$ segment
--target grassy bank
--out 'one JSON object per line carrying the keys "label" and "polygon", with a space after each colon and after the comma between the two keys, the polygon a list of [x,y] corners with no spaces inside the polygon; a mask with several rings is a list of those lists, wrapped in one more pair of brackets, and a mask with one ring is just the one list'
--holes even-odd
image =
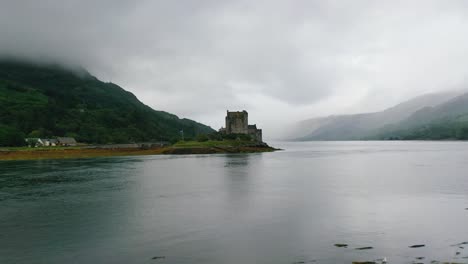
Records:
{"label": "grassy bank", "polygon": [[140,149],[98,149],[76,148],[50,148],[48,149],[40,149],[18,150],[12,150],[14,149],[0,151],[0,160],[25,160],[48,159],[58,159],[81,158],[87,158],[107,156],[120,156],[143,155],[151,155],[162,154],[163,149],[150,149],[146,150]]}
{"label": "grassy bank", "polygon": [[0,149],[0,160],[25,160],[48,159],[90,158],[94,157],[115,156],[150,155],[175,154],[205,154],[228,153],[242,153],[269,152],[277,150],[265,144],[255,144],[251,142],[234,141],[208,141],[204,142],[190,141],[179,142],[171,146],[146,149],[134,148],[100,148],[78,147],[54,147],[32,148],[23,147],[19,148],[4,148]]}

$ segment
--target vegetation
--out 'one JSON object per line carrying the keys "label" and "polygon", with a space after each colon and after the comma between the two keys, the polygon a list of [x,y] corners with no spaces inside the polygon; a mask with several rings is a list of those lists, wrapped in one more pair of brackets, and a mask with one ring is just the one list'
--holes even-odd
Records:
{"label": "vegetation", "polygon": [[352,115],[332,116],[324,118],[313,119],[303,122],[301,129],[305,130],[312,129],[311,133],[299,139],[302,140],[468,140],[468,93],[454,92],[444,93],[430,94],[416,98],[380,112]]}
{"label": "vegetation", "polygon": [[208,140],[206,141],[180,141],[173,145],[175,147],[224,147],[228,146],[235,147],[255,144],[255,143],[249,140],[224,140],[220,141],[214,140]]}
{"label": "vegetation", "polygon": [[40,147],[36,148],[16,147],[0,148],[0,160],[24,160],[47,159],[87,158],[95,157],[118,156],[145,155],[180,154],[187,154],[242,153],[268,152],[277,150],[263,143],[256,143],[251,141],[229,140],[221,141],[207,141],[203,142],[195,141],[181,141],[172,146],[168,146],[148,148],[140,148],[136,147],[128,148],[100,148],[78,147]]}
{"label": "vegetation", "polygon": [[97,149],[75,148],[11,148],[7,150],[0,151],[0,160],[26,160],[49,159],[58,159],[81,158],[103,157],[114,156],[123,156],[146,155],[152,155],[163,154],[164,148],[152,149]]}
{"label": "vegetation", "polygon": [[[449,101],[460,96],[460,92],[443,92],[441,93],[428,94],[416,97],[387,109],[377,112],[346,115],[334,115],[326,117],[312,119],[301,122],[295,130],[296,138],[303,141],[312,140],[356,140],[365,139],[376,134],[387,126],[391,125],[396,126],[402,129],[419,124],[426,123],[436,116],[440,117],[468,112],[468,107],[463,107],[468,104],[464,103],[455,103],[461,107],[453,108],[455,101]],[[445,104],[446,107],[437,107]],[[461,96],[458,101],[463,100]],[[438,111],[438,114],[433,113]]]}
{"label": "vegetation", "polygon": [[461,115],[454,118],[445,118],[427,123],[425,124],[403,129],[393,128],[381,133],[377,137],[378,139],[401,140],[468,140],[468,115]]}
{"label": "vegetation", "polygon": [[[215,133],[205,134],[200,134],[200,135],[196,137],[196,141],[202,142],[211,140],[212,141],[235,140],[248,141],[252,141],[252,139],[251,135],[245,134],[226,134],[218,132],[213,132]],[[187,140],[190,141],[191,139]]]}
{"label": "vegetation", "polygon": [[0,146],[19,146],[24,145],[24,137],[41,137],[64,136],[75,137],[78,141],[88,143],[122,143],[143,141],[180,140],[181,130],[187,138],[194,138],[201,134],[208,134],[215,131],[209,127],[188,119],[180,119],[175,115],[161,111],[156,111],[140,102],[133,94],[112,83],[103,83],[82,69],[72,71],[56,66],[42,66],[10,61],[0,61],[0,127]]}
{"label": "vegetation", "polygon": [[24,133],[16,129],[17,128],[1,125],[0,126],[0,146],[22,146],[26,144],[25,140],[24,139]]}

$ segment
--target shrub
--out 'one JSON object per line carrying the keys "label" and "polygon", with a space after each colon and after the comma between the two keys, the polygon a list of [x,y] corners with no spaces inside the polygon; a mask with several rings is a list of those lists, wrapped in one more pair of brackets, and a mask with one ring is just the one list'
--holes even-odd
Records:
{"label": "shrub", "polygon": [[209,137],[208,136],[204,134],[201,134],[197,136],[196,140],[199,142],[205,142],[209,140]]}

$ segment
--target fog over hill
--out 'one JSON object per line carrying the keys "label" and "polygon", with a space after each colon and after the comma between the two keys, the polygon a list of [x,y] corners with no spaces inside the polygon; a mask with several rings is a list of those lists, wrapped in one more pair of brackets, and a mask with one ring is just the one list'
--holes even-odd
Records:
{"label": "fog over hill", "polygon": [[0,6],[0,56],[15,56],[42,62],[48,61],[68,65],[79,65],[93,73],[100,80],[119,84],[138,96],[146,105],[208,124],[215,129],[223,126],[225,110],[248,110],[250,120],[263,128],[266,140],[279,136],[288,123],[322,116],[376,112],[422,94],[447,91],[467,86],[468,36],[468,2],[456,0],[452,1],[423,0],[405,1],[370,1],[366,0],[340,1],[274,0],[270,1],[184,0],[165,1],[129,0],[41,0],[3,0]]}
{"label": "fog over hill", "polygon": [[463,91],[449,91],[451,92],[432,93],[419,96],[379,112],[350,115],[338,115],[304,120],[293,127],[287,136],[288,139],[303,140],[353,140],[375,138],[378,133],[389,126],[394,126],[399,125],[400,129],[407,127],[415,126],[430,122],[438,118],[449,116],[454,116],[459,114],[468,113],[468,104],[463,103],[468,97]]}
{"label": "fog over hill", "polygon": [[166,141],[179,139],[182,130],[187,138],[214,132],[210,127],[194,121],[182,118],[164,111],[157,111],[144,104],[133,94],[125,90],[116,84],[103,82],[93,76],[83,69],[78,68],[71,70],[58,65],[32,64],[28,62],[5,60],[0,60],[0,146],[23,145],[25,137],[32,138],[50,138],[56,136],[64,136],[75,137],[79,142],[94,143],[121,143],[151,141]]}

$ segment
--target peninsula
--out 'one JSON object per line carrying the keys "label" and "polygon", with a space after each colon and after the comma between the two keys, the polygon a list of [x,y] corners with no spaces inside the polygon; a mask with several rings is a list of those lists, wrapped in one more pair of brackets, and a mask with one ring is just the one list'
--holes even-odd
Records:
{"label": "peninsula", "polygon": [[262,141],[262,129],[257,129],[256,125],[248,125],[248,112],[244,110],[241,112],[231,112],[227,111],[226,122],[226,128],[221,128],[218,132],[198,135],[195,140],[180,140],[173,144],[165,141],[140,143],[91,145],[78,143],[74,138],[65,138],[59,137],[56,139],[27,138],[28,147],[14,147],[0,148],[0,160],[23,160],[46,159],[83,158],[110,156],[162,155],[166,154],[210,154],[271,152],[277,150]]}
{"label": "peninsula", "polygon": [[0,161],[5,160],[26,160],[49,159],[87,158],[113,156],[129,156],[152,155],[183,154],[211,154],[234,153],[245,153],[270,152],[278,150],[263,143],[258,143],[247,141],[230,140],[224,141],[204,141],[206,142],[190,141],[183,141],[170,146],[150,146],[143,144],[127,144],[119,145],[89,146],[67,147],[48,147],[30,148],[26,147],[16,148],[0,148]]}
{"label": "peninsula", "polygon": [[0,60],[0,145],[0,160],[46,159],[133,155],[229,153],[262,152],[275,150],[262,141],[262,130],[253,125],[248,125],[248,111],[234,112],[227,112],[225,129],[217,131],[206,125],[162,111],[155,110],[144,104],[133,94],[114,84],[102,82],[83,69],[70,69],[55,65],[41,65],[15,60]]}

